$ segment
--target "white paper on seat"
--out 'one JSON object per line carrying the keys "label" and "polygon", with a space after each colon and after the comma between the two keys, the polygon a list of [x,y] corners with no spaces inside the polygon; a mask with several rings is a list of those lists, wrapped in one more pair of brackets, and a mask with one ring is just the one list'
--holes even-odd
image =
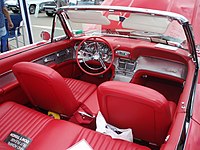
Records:
{"label": "white paper on seat", "polygon": [[103,134],[109,135],[113,138],[118,139],[122,139],[128,141],[133,142],[133,140],[132,129],[128,128],[129,129],[120,129],[112,125],[108,124],[100,111],[99,111],[96,119],[96,123],[97,129],[95,130],[101,133],[105,133]]}
{"label": "white paper on seat", "polygon": [[82,139],[82,140],[75,144],[66,150],[93,150],[93,149],[88,143],[85,139]]}

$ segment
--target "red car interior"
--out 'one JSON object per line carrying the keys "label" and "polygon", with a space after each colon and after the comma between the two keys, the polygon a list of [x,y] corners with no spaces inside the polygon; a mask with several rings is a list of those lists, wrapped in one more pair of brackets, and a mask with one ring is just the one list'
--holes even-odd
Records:
{"label": "red car interior", "polygon": [[[35,149],[40,150],[48,149],[49,150],[53,150],[57,149],[61,150],[65,150],[75,144],[80,140],[84,139],[95,149],[114,149],[119,150],[123,149],[138,150],[142,149],[143,150],[151,150],[147,147],[143,146],[133,143],[122,140],[117,140],[113,139],[109,136],[99,133],[72,123],[66,121],[60,120],[56,120],[48,116],[18,104],[11,102],[7,102],[0,105],[0,141],[4,141],[10,133],[14,131],[14,132],[29,138],[31,142],[27,150]],[[8,146],[5,146],[5,143],[1,142],[0,147],[13,149]]]}
{"label": "red car interior", "polygon": [[34,106],[61,114],[66,115],[69,117],[77,110],[81,103],[82,103],[95,91],[96,87],[96,85],[73,79],[68,78],[64,79],[61,75],[54,70],[49,67],[42,65],[34,63],[25,62],[21,62],[14,65],[12,69],[20,84],[22,88],[26,93]]}
{"label": "red car interior", "polygon": [[[42,34],[51,37],[39,42],[4,53],[0,53],[0,150],[7,150],[18,149],[15,144],[22,141],[28,144],[26,150],[66,150],[84,139],[94,150],[198,150],[200,143],[200,84],[199,70],[200,44],[199,28],[200,18],[200,0],[124,0],[90,0],[89,2],[101,3],[101,6],[68,6],[60,7],[56,12],[52,22],[51,35],[47,32]],[[100,110],[107,123],[121,129],[132,128],[133,142],[113,138],[105,133],[96,132],[96,117]],[[118,134],[122,133],[112,130]]]}
{"label": "red car interior", "polygon": [[[74,39],[67,39],[42,45],[30,50],[19,49],[15,53],[13,52],[6,58],[0,58],[0,102],[2,105],[0,107],[0,141],[4,141],[12,130],[22,135],[29,137],[32,141],[28,149],[65,149],[84,139],[95,149],[161,149],[174,149],[181,135],[181,127],[183,126],[185,119],[186,108],[190,94],[192,83],[191,79],[194,75],[195,67],[191,59],[186,51],[181,49],[174,51],[155,47],[155,43],[151,43],[139,40],[114,37],[104,37],[111,45],[114,49],[115,57],[114,63],[111,67],[105,74],[97,76],[91,76],[84,73],[78,66],[71,50],[78,43],[84,39],[78,37]],[[108,136],[95,132],[95,117],[100,109],[107,122],[121,128],[127,128],[131,127],[133,131],[134,142],[132,143],[121,140],[114,140]],[[125,67],[120,67],[124,64],[130,64],[137,69],[130,78],[130,83],[119,81],[115,81],[117,76],[124,76]],[[55,120],[47,116],[46,111],[52,111],[68,117],[63,120]],[[138,60],[142,58],[151,58],[159,63],[148,68],[149,62],[145,60],[143,65]],[[171,69],[163,72],[159,70],[163,65],[162,62],[169,62]],[[116,52],[119,50],[129,52],[130,56],[122,56]],[[69,52],[65,55],[58,56],[62,51]],[[176,65],[181,66],[182,70],[176,70]],[[179,77],[173,75],[177,73],[181,72]],[[35,107],[43,109],[34,111]],[[137,62],[135,67],[132,62]],[[8,102],[6,101],[12,101],[17,103]],[[56,57],[50,61],[53,56]],[[6,144],[0,144],[0,147]]]}
{"label": "red car interior", "polygon": [[154,89],[164,95],[168,101],[172,101],[176,103],[176,105],[178,101],[181,94],[183,90],[183,84],[184,80],[170,76],[168,76],[161,74],[145,70],[140,70],[138,71],[137,71],[131,81],[131,83],[133,83],[141,85]]}

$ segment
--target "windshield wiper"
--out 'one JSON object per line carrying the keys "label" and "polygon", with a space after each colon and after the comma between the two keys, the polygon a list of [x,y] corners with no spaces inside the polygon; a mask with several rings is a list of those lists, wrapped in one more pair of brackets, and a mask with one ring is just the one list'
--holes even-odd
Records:
{"label": "windshield wiper", "polygon": [[184,40],[177,38],[172,37],[170,36],[166,36],[162,34],[158,33],[151,32],[141,31],[133,31],[129,34],[132,36],[137,37],[135,38],[139,37],[143,37],[144,39],[148,39],[152,42],[159,43],[163,44],[177,47],[182,48],[183,48],[182,44],[184,41]]}
{"label": "windshield wiper", "polygon": [[159,43],[168,45],[177,47],[182,48],[183,48],[182,44],[184,41],[180,39],[168,36],[167,36],[161,35],[163,36],[158,37],[160,36],[154,37],[150,37],[151,42]]}

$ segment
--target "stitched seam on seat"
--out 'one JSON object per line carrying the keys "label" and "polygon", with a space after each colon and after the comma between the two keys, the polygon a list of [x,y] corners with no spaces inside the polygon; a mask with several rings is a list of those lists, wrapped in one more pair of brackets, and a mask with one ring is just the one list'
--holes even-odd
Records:
{"label": "stitched seam on seat", "polygon": [[[87,129],[83,128],[82,128],[79,134],[73,142],[72,144],[74,144],[78,142],[83,139],[85,139],[93,149],[112,149],[119,150],[128,149],[132,149],[134,150],[141,149],[136,146],[131,146],[132,143],[119,140],[120,141],[111,138],[111,137],[108,136],[97,132],[98,133],[94,133],[94,131],[91,131]],[[99,140],[96,140],[97,139]]]}
{"label": "stitched seam on seat", "polygon": [[[103,145],[107,144],[105,142],[107,138],[106,136],[104,139],[104,137],[101,136],[103,135],[100,135],[100,139],[102,137],[103,141],[102,144],[101,143],[99,150]],[[108,143],[106,147],[108,148],[109,144],[108,146]],[[98,142],[97,140],[96,144]]]}
{"label": "stitched seam on seat", "polygon": [[[2,135],[5,135],[6,132],[7,132],[7,128],[10,128],[10,126],[9,125],[12,125],[7,123],[7,122],[4,122],[4,124],[0,126],[2,127],[0,131],[2,131]],[[11,110],[13,110],[15,112],[15,110],[14,110],[14,105],[13,105],[12,109],[9,110],[9,111],[8,110],[6,114],[8,115],[6,117],[9,117],[10,115]],[[0,120],[0,123],[3,122],[3,119]],[[16,117],[14,117],[16,119]],[[4,128],[2,129],[2,128]],[[4,117],[5,118],[5,117]],[[7,120],[6,121],[7,121]],[[13,121],[13,120],[12,120]],[[4,129],[4,130],[3,130]]]}
{"label": "stitched seam on seat", "polygon": [[3,120],[6,115],[7,114],[13,109],[14,105],[14,103],[8,110],[8,111],[4,113],[0,119],[0,123],[1,122],[2,118]]}
{"label": "stitched seam on seat", "polygon": [[[114,143],[116,142],[111,139],[108,139],[111,137],[107,137],[107,135],[100,134],[96,133],[95,135],[92,131],[89,131],[89,132],[85,129],[83,130],[82,131],[78,137],[76,141],[77,142],[84,138],[91,146],[92,147],[95,149],[104,149],[102,148],[106,149],[104,148],[109,149],[120,149],[120,145],[122,144],[118,143]],[[105,142],[108,140],[109,140],[109,142]],[[97,139],[99,140],[94,140]]]}
{"label": "stitched seam on seat", "polygon": [[82,88],[81,92],[77,93],[77,99],[79,99],[84,95],[87,90],[86,88],[85,90],[83,89]]}
{"label": "stitched seam on seat", "polygon": [[[72,84],[71,89],[73,92],[76,99],[79,99],[81,95],[82,95],[83,93],[82,93],[82,90],[80,90],[82,87],[83,84],[80,82],[80,83],[79,82],[75,82],[73,79],[71,83]],[[79,83],[79,84],[78,83]],[[81,91],[81,92],[80,91]]]}
{"label": "stitched seam on seat", "polygon": [[66,79],[68,80],[65,80],[67,85],[68,85],[70,90],[71,90],[72,93],[76,100],[76,96],[74,92],[73,91],[73,84],[71,79]]}
{"label": "stitched seam on seat", "polygon": [[[86,130],[85,130],[85,133],[87,133],[86,140],[89,142],[92,147],[94,147],[93,145],[95,144],[96,141],[92,140],[95,139],[95,134],[92,134],[91,131],[88,132],[86,132]],[[89,136],[92,135],[92,136]],[[95,143],[93,144],[93,143]]]}
{"label": "stitched seam on seat", "polygon": [[74,145],[79,139],[80,136],[82,135],[83,131],[84,128],[83,127],[78,135],[77,133],[76,139],[75,137],[70,146]]}
{"label": "stitched seam on seat", "polygon": [[[20,134],[24,134],[30,138],[34,138],[52,119],[45,118],[45,116],[37,116],[37,114],[26,112],[26,110],[20,109],[14,109],[14,107],[13,106],[13,110],[8,112],[6,117],[12,119],[12,123],[10,123],[5,119],[0,119],[2,120],[1,131],[2,131],[1,133],[3,137],[2,138],[6,136],[6,134],[9,134],[8,131],[10,132],[9,129],[11,129],[20,133]],[[25,116],[29,119],[19,119],[20,117],[24,117]],[[35,120],[35,123],[29,125],[30,122],[32,122],[32,120]],[[13,113],[8,113],[11,112]],[[40,126],[38,125],[41,124]],[[31,116],[31,120],[30,118]]]}
{"label": "stitched seam on seat", "polygon": [[54,120],[49,120],[44,123],[46,124],[43,124],[40,128],[40,132],[38,129],[38,132],[34,132],[36,133],[31,135],[35,138],[42,130],[43,129],[48,125],[48,123],[52,122]]}
{"label": "stitched seam on seat", "polygon": [[[117,144],[114,144],[114,141],[111,141],[111,144],[110,145],[112,146],[109,148],[114,149],[115,148],[116,149],[116,147],[115,147]],[[108,147],[109,145],[107,146]],[[112,145],[111,144],[112,144]]]}
{"label": "stitched seam on seat", "polygon": [[[25,113],[23,109],[23,112],[20,111],[16,109],[17,110],[12,110],[14,111],[10,114],[7,114],[9,115],[7,116],[12,118],[12,122],[16,122],[15,123],[14,125],[13,123],[11,124],[6,123],[9,124],[5,127],[10,128],[12,125],[13,128],[17,128],[15,127],[19,124],[16,124],[16,123],[19,119],[21,114],[24,114]],[[18,128],[20,128],[19,126]],[[6,129],[5,131],[7,131]],[[20,123],[21,123],[21,122],[20,121]],[[9,125],[11,126],[8,126]],[[4,127],[4,129],[5,129],[5,128]]]}
{"label": "stitched seam on seat", "polygon": [[[24,128],[29,128],[25,125],[31,126],[28,124],[32,122],[32,120],[35,120],[36,116],[32,117],[33,118],[26,120],[28,119],[24,119],[19,123],[26,122],[24,123],[23,124],[23,128],[21,127],[16,128],[16,130],[19,130],[19,132],[26,133],[27,130],[31,130],[29,129],[24,130],[26,129]],[[29,118],[31,116],[26,112],[23,113],[27,115],[25,116]],[[29,134],[30,133],[27,133],[27,137]],[[32,127],[32,124],[31,125]]]}
{"label": "stitched seam on seat", "polygon": [[[26,127],[27,128],[26,131],[27,135],[28,135],[33,138],[35,138],[35,137],[48,123],[52,120],[47,120],[41,116],[41,117],[33,116],[35,117],[31,119],[36,121],[33,122],[35,122],[36,123],[32,123],[30,126],[29,124],[30,128]],[[35,127],[39,128],[38,129],[34,131]],[[38,119],[37,120],[33,119],[36,118]],[[32,122],[32,121],[28,121],[31,122]],[[40,118],[40,122],[39,120]]]}
{"label": "stitched seam on seat", "polygon": [[[82,95],[89,89],[92,87],[90,86],[89,86],[86,88],[85,89]],[[86,98],[87,99],[91,94],[88,94]],[[91,91],[94,92],[96,90]]]}
{"label": "stitched seam on seat", "polygon": [[[72,93],[77,101],[78,100],[86,93],[86,91],[93,85],[87,84],[84,83],[84,82],[71,79],[67,79],[65,80],[67,84],[72,92]],[[89,93],[88,96],[86,98],[90,95]]]}

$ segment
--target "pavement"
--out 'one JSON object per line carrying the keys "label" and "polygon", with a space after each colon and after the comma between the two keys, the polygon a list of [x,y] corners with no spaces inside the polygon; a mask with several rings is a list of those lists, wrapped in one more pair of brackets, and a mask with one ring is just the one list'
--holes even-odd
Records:
{"label": "pavement", "polygon": [[[47,30],[50,34],[51,32],[53,17],[49,17],[45,14],[47,13],[40,13],[37,15],[30,15],[31,27],[32,27],[33,39],[34,43],[37,42],[42,41],[41,37],[40,36],[41,31]],[[9,40],[9,44],[11,49],[15,49],[16,45],[16,41],[14,40],[10,41]],[[26,31],[25,31],[24,35],[25,39],[25,45],[26,45],[30,44],[28,43]],[[24,41],[21,39],[23,39],[21,35],[19,38],[19,41]],[[21,43],[19,43],[19,47],[23,46],[23,44]]]}

